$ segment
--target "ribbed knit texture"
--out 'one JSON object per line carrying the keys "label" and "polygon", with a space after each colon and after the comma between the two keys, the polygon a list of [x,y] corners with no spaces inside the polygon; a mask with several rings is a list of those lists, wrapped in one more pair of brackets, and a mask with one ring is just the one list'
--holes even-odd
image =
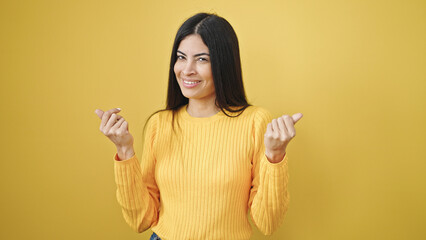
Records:
{"label": "ribbed knit texture", "polygon": [[125,221],[137,232],[142,232],[150,228],[163,240],[205,239],[249,239],[253,233],[248,218],[248,210],[250,209],[252,220],[260,231],[267,236],[271,234],[282,224],[289,202],[289,194],[287,190],[288,176],[288,152],[280,163],[270,163],[265,155],[264,136],[268,122],[272,121],[271,113],[261,107],[249,106],[239,117],[231,118],[220,112],[213,116],[205,118],[197,118],[187,114],[186,105],[180,108],[175,120],[175,134],[171,125],[171,111],[158,112],[148,121],[140,164],[136,155],[128,159],[119,161],[117,152],[114,156],[114,169],[117,188],[117,200],[121,207]]}

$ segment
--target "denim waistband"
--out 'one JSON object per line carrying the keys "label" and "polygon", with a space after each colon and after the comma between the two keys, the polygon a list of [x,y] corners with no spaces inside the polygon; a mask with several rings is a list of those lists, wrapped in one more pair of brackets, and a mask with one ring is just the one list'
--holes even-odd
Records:
{"label": "denim waistband", "polygon": [[154,231],[149,240],[161,240],[160,236],[159,238],[158,236]]}

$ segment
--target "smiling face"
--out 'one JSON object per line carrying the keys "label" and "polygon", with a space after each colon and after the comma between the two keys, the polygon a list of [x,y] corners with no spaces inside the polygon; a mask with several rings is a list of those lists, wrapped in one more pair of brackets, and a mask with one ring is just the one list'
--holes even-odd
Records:
{"label": "smiling face", "polygon": [[216,99],[215,90],[208,47],[204,43],[199,34],[192,34],[185,37],[179,44],[177,52],[177,59],[174,66],[174,71],[179,85],[183,95],[188,98],[206,101],[210,101]]}

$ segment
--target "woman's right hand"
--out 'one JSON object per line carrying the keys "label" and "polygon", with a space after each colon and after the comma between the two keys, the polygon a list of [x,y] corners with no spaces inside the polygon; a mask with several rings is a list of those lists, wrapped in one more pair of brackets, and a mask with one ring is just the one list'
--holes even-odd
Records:
{"label": "woman's right hand", "polygon": [[116,145],[118,154],[120,159],[126,159],[132,157],[134,153],[133,149],[133,145],[134,139],[128,130],[128,124],[123,117],[117,114],[122,110],[114,108],[104,112],[100,109],[96,109],[95,112],[100,119],[102,120],[100,126],[100,131],[112,141]]}

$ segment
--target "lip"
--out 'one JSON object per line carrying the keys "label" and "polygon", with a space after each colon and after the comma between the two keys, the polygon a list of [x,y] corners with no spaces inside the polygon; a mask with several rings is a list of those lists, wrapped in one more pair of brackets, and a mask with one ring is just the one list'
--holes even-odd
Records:
{"label": "lip", "polygon": [[[184,87],[189,88],[193,88],[197,86],[202,82],[200,81],[202,80],[194,80],[196,79],[192,80],[186,79],[182,79],[182,83]],[[199,81],[201,82],[199,82],[195,84],[187,84],[183,81]]]}

